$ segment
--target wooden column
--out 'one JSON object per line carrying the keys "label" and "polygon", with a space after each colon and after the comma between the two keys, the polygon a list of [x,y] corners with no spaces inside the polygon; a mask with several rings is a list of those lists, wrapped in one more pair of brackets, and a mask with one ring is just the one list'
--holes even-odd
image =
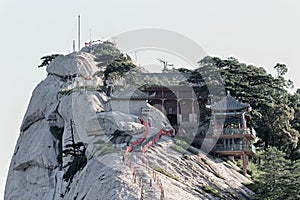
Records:
{"label": "wooden column", "polygon": [[248,155],[245,153],[244,152],[242,156],[243,164],[243,175],[246,176],[247,172],[248,159]]}
{"label": "wooden column", "polygon": [[245,112],[243,112],[242,115],[242,119],[243,125],[242,126],[244,130],[248,127],[247,126],[245,116]]}
{"label": "wooden column", "polygon": [[181,123],[180,121],[179,112],[179,98],[177,98],[176,101],[176,115],[177,121],[177,125]]}

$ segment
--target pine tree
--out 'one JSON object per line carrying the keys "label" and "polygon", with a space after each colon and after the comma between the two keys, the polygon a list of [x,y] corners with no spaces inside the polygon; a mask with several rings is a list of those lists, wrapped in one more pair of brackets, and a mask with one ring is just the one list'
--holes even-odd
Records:
{"label": "pine tree", "polygon": [[271,147],[266,150],[262,151],[258,156],[259,163],[258,164],[258,169],[261,171],[258,177],[250,187],[256,194],[254,199],[264,199],[273,200],[282,199],[299,199],[299,190],[296,188],[299,188],[299,170],[300,170],[298,162],[292,162],[288,159],[286,154],[274,147]]}

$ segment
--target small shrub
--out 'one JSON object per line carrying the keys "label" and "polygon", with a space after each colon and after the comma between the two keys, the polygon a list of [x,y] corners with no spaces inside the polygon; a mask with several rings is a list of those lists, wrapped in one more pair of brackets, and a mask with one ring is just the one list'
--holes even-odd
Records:
{"label": "small shrub", "polygon": [[103,156],[111,153],[115,153],[119,151],[115,148],[111,146],[112,147],[106,147],[102,149],[100,155]]}
{"label": "small shrub", "polygon": [[237,199],[239,198],[235,195],[237,194],[234,194],[228,191],[225,192],[230,195],[232,198]]}
{"label": "small shrub", "polygon": [[170,147],[170,148],[182,154],[186,152],[185,151],[181,146],[173,145],[171,146]]}
{"label": "small shrub", "polygon": [[58,94],[62,95],[66,95],[67,96],[71,94],[76,90],[74,89],[63,89],[59,91]]}
{"label": "small shrub", "polygon": [[67,169],[63,176],[64,181],[68,181],[72,182],[72,180],[75,174],[82,169],[83,169],[87,162],[87,156],[85,155],[86,151],[86,148],[83,142],[78,142],[76,143],[74,139],[73,127],[72,126],[74,123],[71,119],[71,135],[72,133],[71,139],[71,143],[65,145],[65,147],[63,151],[62,152],[64,157],[68,156],[69,157],[71,158],[71,162],[70,160],[63,168]]}
{"label": "small shrub", "polygon": [[236,163],[237,166],[241,168],[243,167],[243,163],[241,159],[239,159]]}
{"label": "small shrub", "polygon": [[206,161],[208,160],[203,157],[201,157],[201,162],[202,160],[205,164],[209,165],[208,161]]}
{"label": "small shrub", "polygon": [[223,195],[221,194],[215,189],[207,185],[203,185],[202,188],[203,190],[214,195],[214,196],[224,199]]}
{"label": "small shrub", "polygon": [[74,176],[79,170],[83,169],[86,164],[87,164],[87,160],[86,156],[78,156],[80,157],[75,157],[73,161],[70,164],[66,172],[63,176],[63,179],[66,181],[72,180]]}
{"label": "small shrub", "polygon": [[198,189],[194,189],[195,191],[202,195],[203,195],[205,194],[201,191],[203,190]]}
{"label": "small shrub", "polygon": [[190,160],[190,155],[186,154],[184,154],[183,157],[188,160]]}
{"label": "small shrub", "polygon": [[247,168],[247,174],[248,172],[250,176],[251,174],[252,179],[255,179],[259,177],[260,173],[260,172],[257,168],[257,167],[253,162],[249,162]]}
{"label": "small shrub", "polygon": [[195,155],[199,155],[200,154],[200,150],[194,147],[190,146],[189,148],[188,146],[188,151],[189,151]]}
{"label": "small shrub", "polygon": [[176,139],[174,139],[175,145],[176,143],[179,147],[180,146],[185,149],[187,149],[191,146],[189,144],[182,140]]}
{"label": "small shrub", "polygon": [[167,172],[159,167],[155,166],[153,167],[152,168],[152,169],[161,173],[169,177],[170,178],[175,179],[173,180],[179,181],[179,179],[175,176]]}
{"label": "small shrub", "polygon": [[99,155],[102,156],[106,155],[107,154],[114,153],[118,152],[118,149],[117,149],[110,144],[104,143],[101,145],[96,147],[95,151],[100,151]]}

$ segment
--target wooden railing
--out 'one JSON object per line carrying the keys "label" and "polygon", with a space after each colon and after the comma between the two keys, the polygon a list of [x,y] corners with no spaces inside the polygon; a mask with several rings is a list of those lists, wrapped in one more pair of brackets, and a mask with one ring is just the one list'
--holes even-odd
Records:
{"label": "wooden railing", "polygon": [[173,130],[165,131],[167,130],[160,129],[160,130],[155,136],[155,137],[151,140],[143,147],[142,151],[143,157],[144,155],[150,146],[156,142],[163,134],[170,136],[172,136]]}
{"label": "wooden railing", "polygon": [[126,150],[127,152],[131,152],[136,145],[140,144],[145,140],[148,135],[149,131],[148,124],[148,122],[144,122],[143,124],[144,124],[146,128],[143,135],[135,141],[130,144],[130,146],[128,146]]}
{"label": "wooden railing", "polygon": [[253,151],[253,153],[256,153],[256,149],[254,145],[250,144],[252,145],[237,144],[233,144],[225,146],[222,144],[217,144],[215,147],[216,151]]}
{"label": "wooden railing", "polygon": [[[170,136],[172,136],[173,130],[165,131],[167,130],[160,129],[160,131],[143,147],[142,152],[142,161],[145,165],[149,174],[152,178],[150,182],[150,186],[152,186],[152,179],[155,184],[156,184],[160,191],[160,200],[164,200],[164,188],[162,183],[158,176],[158,174],[152,168],[152,174],[151,171],[147,169],[149,167],[148,163],[145,159],[145,154],[149,147],[153,144],[164,134]],[[144,124],[146,128],[144,134],[139,138],[135,141],[133,142],[126,148],[125,161],[126,163],[128,160],[128,155],[133,149],[136,145],[140,144],[145,140],[148,135],[149,131],[148,124],[147,122],[142,123]],[[141,190],[140,193],[140,199],[143,200],[144,198],[144,188],[145,186],[143,182],[142,183],[142,178],[137,176],[136,169],[130,159],[129,162],[129,166],[133,176],[134,182],[135,183],[137,183]]]}

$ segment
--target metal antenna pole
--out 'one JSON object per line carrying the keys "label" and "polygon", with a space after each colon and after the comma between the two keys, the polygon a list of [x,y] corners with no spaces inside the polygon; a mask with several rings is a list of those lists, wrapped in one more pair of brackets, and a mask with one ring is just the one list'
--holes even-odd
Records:
{"label": "metal antenna pole", "polygon": [[73,52],[75,52],[75,40],[73,40]]}
{"label": "metal antenna pole", "polygon": [[90,42],[92,42],[92,29],[90,27]]}
{"label": "metal antenna pole", "polygon": [[80,15],[78,15],[78,51],[80,51]]}
{"label": "metal antenna pole", "polygon": [[135,50],[134,54],[135,52],[135,61],[137,64],[137,52]]}

